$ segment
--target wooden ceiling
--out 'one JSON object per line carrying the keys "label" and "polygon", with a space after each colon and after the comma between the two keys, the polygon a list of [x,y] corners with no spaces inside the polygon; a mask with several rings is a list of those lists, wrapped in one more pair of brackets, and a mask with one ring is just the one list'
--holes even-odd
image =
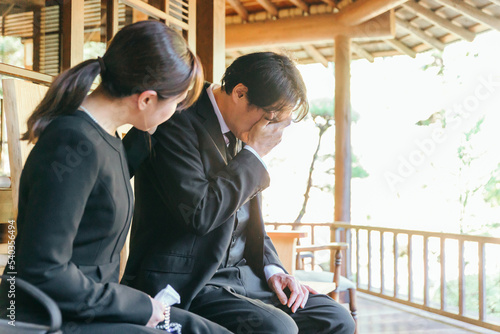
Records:
{"label": "wooden ceiling", "polygon": [[[417,53],[433,49],[441,51],[449,44],[459,40],[472,41],[477,34],[492,29],[500,31],[500,0],[411,0],[402,2],[395,8],[395,36],[376,38],[352,40],[352,59],[364,58],[372,62],[377,57],[404,55],[415,57]],[[262,32],[263,23],[281,20],[294,20],[299,24],[314,19],[314,15],[319,15],[317,20],[310,21],[320,23],[329,13],[334,21],[337,14],[356,4],[354,0],[226,0],[226,24],[228,29],[244,27],[246,31],[260,25]],[[236,57],[247,53],[266,50],[289,53],[302,64],[321,63],[325,66],[334,59],[333,33],[332,39],[328,40],[293,43],[259,46],[245,46],[245,36],[241,36],[241,40],[237,48],[228,48],[225,61],[230,64]]]}

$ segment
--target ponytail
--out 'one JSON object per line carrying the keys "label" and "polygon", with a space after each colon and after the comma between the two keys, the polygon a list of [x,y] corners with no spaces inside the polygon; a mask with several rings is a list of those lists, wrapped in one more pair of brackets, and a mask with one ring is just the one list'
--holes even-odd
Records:
{"label": "ponytail", "polygon": [[31,143],[35,143],[43,131],[49,124],[52,120],[58,116],[70,114],[76,111],[87,95],[96,77],[105,68],[101,64],[101,60],[97,59],[85,61],[74,67],[65,71],[55,78],[46,95],[29,118],[27,122],[27,131],[22,136],[21,140],[27,140]]}

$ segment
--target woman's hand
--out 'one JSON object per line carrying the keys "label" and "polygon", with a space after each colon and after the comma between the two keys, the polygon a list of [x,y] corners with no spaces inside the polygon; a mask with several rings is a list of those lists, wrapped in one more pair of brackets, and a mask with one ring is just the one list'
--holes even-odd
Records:
{"label": "woman's hand", "polygon": [[153,328],[159,323],[163,321],[164,321],[164,312],[165,308],[163,304],[160,302],[150,297],[150,298],[153,308],[152,316],[151,317],[146,325],[148,327],[153,327]]}

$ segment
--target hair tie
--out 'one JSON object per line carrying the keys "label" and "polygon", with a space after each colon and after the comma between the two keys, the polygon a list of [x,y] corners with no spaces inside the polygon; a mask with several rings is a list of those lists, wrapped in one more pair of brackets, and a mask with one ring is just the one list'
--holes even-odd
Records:
{"label": "hair tie", "polygon": [[101,70],[101,75],[105,73],[106,69],[106,68],[103,58],[102,58],[98,56],[97,59],[99,63]]}

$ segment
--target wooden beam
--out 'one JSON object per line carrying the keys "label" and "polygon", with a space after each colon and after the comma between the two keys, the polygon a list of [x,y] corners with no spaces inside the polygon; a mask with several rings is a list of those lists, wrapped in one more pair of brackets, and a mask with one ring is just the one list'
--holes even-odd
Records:
{"label": "wooden beam", "polygon": [[292,3],[299,8],[305,12],[309,12],[309,8],[308,4],[307,4],[302,0],[288,0]]}
{"label": "wooden beam", "polygon": [[441,42],[435,38],[430,36],[419,28],[413,25],[409,22],[401,19],[400,18],[396,18],[396,24],[401,27],[413,34],[424,42],[441,51],[443,51],[445,46],[444,43]]}
{"label": "wooden beam", "polygon": [[197,5],[196,12],[204,14],[197,17],[196,31],[197,53],[201,60],[203,65],[206,80],[212,82],[219,82],[225,70],[225,2],[224,0],[204,0],[195,2]]}
{"label": "wooden beam", "polygon": [[357,44],[353,42],[351,42],[351,49],[359,56],[363,58],[366,58],[369,62],[373,63],[374,61],[374,56],[367,51],[363,48]]}
{"label": "wooden beam", "polygon": [[147,3],[140,0],[119,0],[126,5],[131,7],[147,15],[155,18],[161,20],[161,19],[166,20],[168,19],[167,14],[159,9]]}
{"label": "wooden beam", "polygon": [[388,39],[384,41],[386,42],[385,43],[389,45],[395,49],[413,58],[415,58],[417,53],[413,50],[398,40],[396,39]]}
{"label": "wooden beam", "polygon": [[334,0],[321,0],[325,3],[333,8],[337,8],[337,5]]}
{"label": "wooden beam", "polygon": [[24,9],[31,9],[35,7],[42,8],[40,7],[45,7],[45,0],[26,0],[22,1],[16,0],[3,0],[1,4],[12,4],[20,6]]}
{"label": "wooden beam", "polygon": [[228,2],[235,11],[241,16],[244,21],[248,21],[248,19],[249,15],[247,10],[242,4],[240,0],[227,0]]}
{"label": "wooden beam", "polygon": [[395,34],[395,21],[393,13],[387,12],[369,21],[354,27],[339,24],[334,20],[335,14],[325,14],[313,15],[275,20],[270,20],[262,22],[245,24],[231,24],[226,26],[226,50],[238,50],[248,48],[258,48],[274,46],[283,46],[293,44],[309,44],[317,42],[332,41],[336,34],[342,34],[353,38],[369,40],[372,39],[382,39],[393,38]]}
{"label": "wooden beam", "polygon": [[256,0],[265,10],[273,16],[276,17],[278,16],[278,10],[277,8],[271,1],[267,0]]}
{"label": "wooden beam", "polygon": [[135,23],[141,21],[145,21],[149,19],[149,15],[137,9],[133,8],[132,11],[132,23]]}
{"label": "wooden beam", "polygon": [[[351,190],[351,117],[350,84],[351,41],[348,36],[338,35],[335,38],[335,107],[334,111],[335,123],[335,192],[334,221],[350,222]],[[331,240],[339,242],[345,242],[341,235],[341,240],[336,239],[335,231],[331,231]]]}
{"label": "wooden beam", "polygon": [[426,19],[432,23],[458,36],[467,41],[472,42],[475,37],[474,33],[464,28],[458,26],[454,24],[450,21],[438,15],[433,11],[422,6],[414,0],[411,0],[402,5],[402,6],[407,9],[414,12],[418,15]]}
{"label": "wooden beam", "polygon": [[342,9],[335,17],[335,21],[339,23],[347,25],[352,26],[358,25],[364,22],[374,18],[398,6],[407,1],[408,0],[359,0]]}
{"label": "wooden beam", "polygon": [[325,68],[328,68],[328,61],[321,52],[317,50],[314,46],[309,44],[304,44],[306,45],[303,45],[304,50],[317,62],[322,64]]}
{"label": "wooden beam", "polygon": [[83,58],[84,30],[84,0],[74,0],[72,1],[63,1],[61,7],[62,14],[61,18],[62,22],[61,28],[62,38],[61,42],[62,46],[62,70],[65,70],[74,66],[82,62]]}
{"label": "wooden beam", "polygon": [[489,15],[477,8],[463,1],[459,0],[436,0],[437,2],[442,4],[464,15],[493,29],[500,31],[500,19],[496,18],[493,16]]}
{"label": "wooden beam", "polygon": [[168,15],[163,11],[147,3],[140,0],[120,0],[120,2],[151,17],[170,23],[174,23],[183,29],[189,30],[188,24],[177,18]]}
{"label": "wooden beam", "polygon": [[9,65],[0,62],[0,74],[22,79],[49,86],[52,82],[54,78],[53,76],[21,68],[17,66]]}
{"label": "wooden beam", "polygon": [[[170,0],[160,0],[159,7],[159,9],[167,14],[167,17],[169,14],[170,8]],[[161,20],[161,22],[162,22],[168,25],[168,24],[167,20]]]}

